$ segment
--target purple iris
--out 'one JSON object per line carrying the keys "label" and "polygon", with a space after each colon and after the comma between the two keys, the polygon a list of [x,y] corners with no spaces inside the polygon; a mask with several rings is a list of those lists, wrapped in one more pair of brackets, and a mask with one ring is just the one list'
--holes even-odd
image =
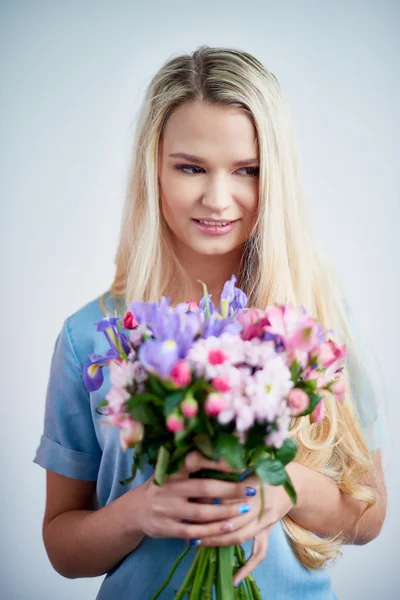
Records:
{"label": "purple iris", "polygon": [[212,313],[209,318],[204,321],[202,334],[201,337],[203,338],[207,338],[212,336],[216,337],[220,337],[223,333],[238,334],[242,329],[242,325],[237,321],[229,317],[225,318],[221,318],[217,313]]}
{"label": "purple iris", "polygon": [[123,351],[128,355],[131,349],[129,345],[128,339],[125,334],[124,334],[118,330],[117,324],[120,320],[120,316],[112,317],[108,315],[100,321],[94,324],[97,326],[97,331],[104,333],[109,343],[111,348],[116,351],[119,356],[119,347],[122,347]]}
{"label": "purple iris", "polygon": [[179,348],[177,344],[174,340],[161,341],[153,340],[148,340],[140,347],[138,356],[140,361],[147,370],[155,372],[163,377],[169,377],[172,368],[179,358]]}
{"label": "purple iris", "polygon": [[[212,295],[213,294],[208,294],[208,300],[209,304],[210,314],[212,314],[216,311],[215,306],[211,299]],[[204,313],[205,313],[206,307],[206,296],[203,296],[199,304],[199,309]]]}
{"label": "purple iris", "polygon": [[285,346],[283,341],[280,335],[279,334],[275,334],[268,331],[266,331],[263,336],[263,340],[266,341],[273,341],[274,343],[275,350],[277,353],[282,352],[285,350]]}
{"label": "purple iris", "polygon": [[224,316],[234,317],[239,312],[246,307],[248,299],[244,291],[235,286],[237,279],[233,273],[230,280],[226,281],[222,290],[220,306],[220,313]]}
{"label": "purple iris", "polygon": [[105,357],[94,353],[89,354],[90,363],[85,364],[83,372],[83,377],[84,383],[89,392],[98,390],[103,385],[104,378],[102,370],[104,366],[106,366],[111,359],[119,358],[119,352],[115,349],[112,348],[107,351]]}

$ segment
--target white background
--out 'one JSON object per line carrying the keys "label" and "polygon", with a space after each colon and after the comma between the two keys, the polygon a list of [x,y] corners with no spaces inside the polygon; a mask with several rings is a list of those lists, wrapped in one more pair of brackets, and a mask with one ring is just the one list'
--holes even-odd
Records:
{"label": "white background", "polygon": [[[0,125],[2,333],[1,504],[1,597],[5,600],[94,599],[102,579],[65,580],[51,568],[40,537],[45,498],[45,471],[32,463],[43,425],[44,402],[51,351],[64,318],[104,291],[111,284],[135,118],[147,82],[170,56],[193,50],[201,44],[238,47],[255,55],[278,77],[291,111],[297,136],[313,221],[347,288],[360,327],[378,357],[385,386],[390,424],[395,425],[400,416],[396,371],[395,336],[398,332],[399,270],[399,45],[400,3],[395,0],[335,1],[268,1],[136,2],[1,0],[0,5]],[[338,600],[391,600],[399,597],[395,568],[398,558],[399,518],[395,501],[400,491],[397,445],[388,445],[385,454],[389,499],[388,518],[380,537],[364,547],[345,547],[343,559],[331,571]]]}

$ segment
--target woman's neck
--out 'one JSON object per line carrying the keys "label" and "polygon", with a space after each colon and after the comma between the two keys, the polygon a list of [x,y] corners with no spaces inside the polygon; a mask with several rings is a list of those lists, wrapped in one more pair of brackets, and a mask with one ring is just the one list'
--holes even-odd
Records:
{"label": "woman's neck", "polygon": [[218,305],[221,293],[225,282],[231,278],[232,274],[238,275],[242,251],[240,247],[234,251],[228,254],[219,256],[213,255],[200,255],[189,250],[184,253],[182,251],[178,257],[182,266],[186,272],[188,277],[188,281],[189,297],[181,297],[180,294],[185,294],[184,290],[178,287],[174,296],[174,303],[189,301],[199,302],[203,295],[203,289],[199,281],[203,282],[207,285],[208,291],[212,296],[213,302]]}

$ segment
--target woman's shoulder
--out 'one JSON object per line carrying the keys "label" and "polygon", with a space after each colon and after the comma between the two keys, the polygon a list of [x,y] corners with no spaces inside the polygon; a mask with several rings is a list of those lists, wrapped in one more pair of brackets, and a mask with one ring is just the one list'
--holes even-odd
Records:
{"label": "woman's shoulder", "polygon": [[94,341],[99,335],[96,328],[96,324],[104,318],[107,314],[113,316],[120,314],[119,309],[115,300],[109,291],[107,291],[88,302],[66,317],[63,326],[68,336],[78,360],[82,365],[86,363],[89,353],[93,351]]}

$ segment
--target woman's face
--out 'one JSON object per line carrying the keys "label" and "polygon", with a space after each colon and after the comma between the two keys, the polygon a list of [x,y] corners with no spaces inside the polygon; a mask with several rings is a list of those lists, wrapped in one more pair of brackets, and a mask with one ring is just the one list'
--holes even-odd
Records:
{"label": "woman's face", "polygon": [[185,103],[175,110],[168,120],[160,146],[159,163],[159,176],[163,214],[172,232],[179,253],[190,250],[203,255],[224,255],[242,246],[248,239],[255,220],[258,201],[259,161],[256,130],[249,117],[244,111],[233,107],[209,105],[205,103]]}

